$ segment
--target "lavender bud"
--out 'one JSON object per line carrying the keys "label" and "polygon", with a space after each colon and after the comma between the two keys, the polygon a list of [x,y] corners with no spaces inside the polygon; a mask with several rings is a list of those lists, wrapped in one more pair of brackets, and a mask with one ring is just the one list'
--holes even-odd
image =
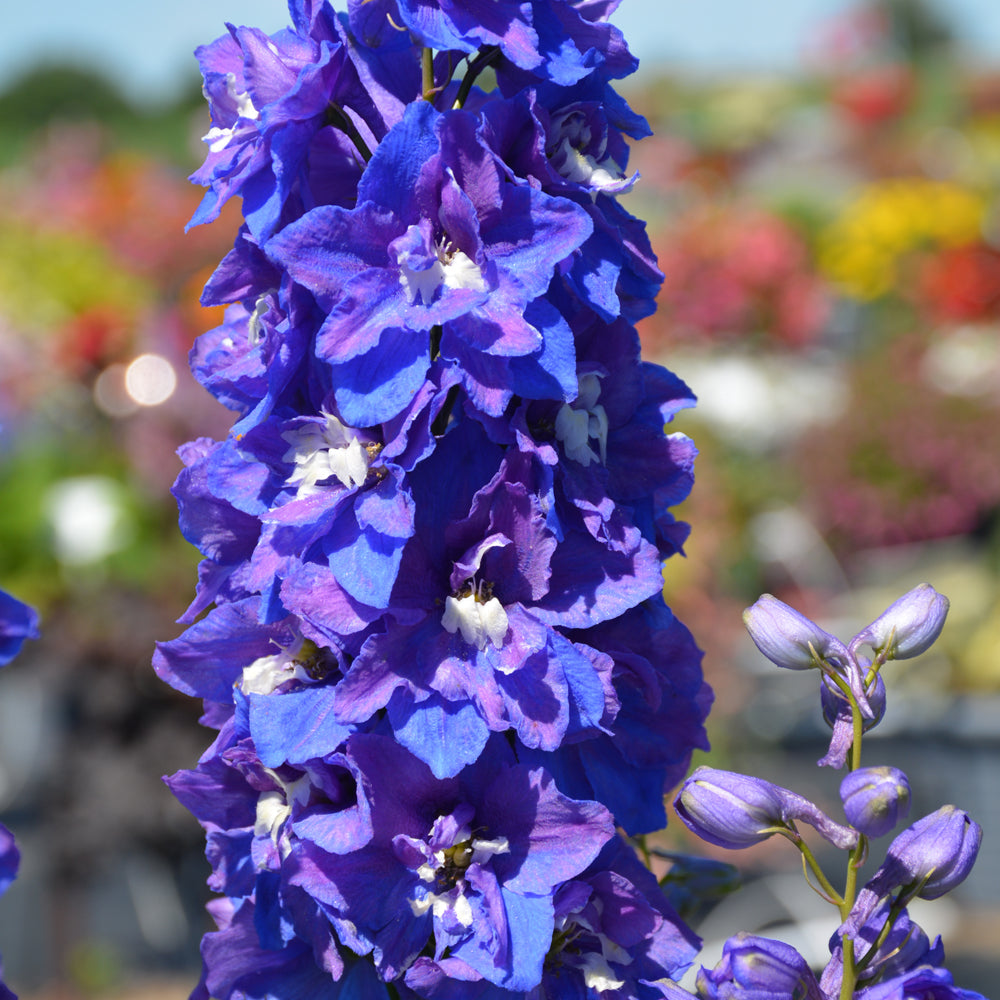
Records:
{"label": "lavender bud", "polygon": [[686,825],[703,840],[726,848],[737,849],[753,845],[770,837],[774,832],[773,827],[782,825],[780,796],[770,783],[747,776],[702,766],[696,769],[683,785],[674,802],[677,814]]}
{"label": "lavender bud", "polygon": [[781,828],[792,830],[792,820],[800,820],[814,827],[825,839],[841,848],[853,847],[858,838],[857,832],[835,822],[812,803],[797,794],[758,778],[703,766],[696,769],[683,785],[674,802],[677,815],[697,835],[708,842],[730,849],[748,847],[767,839]]}
{"label": "lavender bud", "polygon": [[898,599],[872,623],[854,637],[850,645],[852,652],[863,644],[867,644],[887,660],[911,658],[921,654],[935,642],[943,627],[949,608],[949,600],[925,582]]}
{"label": "lavender bud", "polygon": [[853,827],[868,837],[877,838],[889,832],[908,814],[910,806],[910,790],[905,773],[895,768],[886,766],[861,768],[848,774],[841,783],[840,792],[846,816]]}
{"label": "lavender bud", "polygon": [[[853,725],[851,705],[843,693],[831,679],[829,675],[823,674],[821,684],[821,702],[823,717],[832,730],[830,745],[826,755],[818,761],[819,766],[830,766],[838,769],[844,766],[853,741]],[[877,674],[873,680],[866,688],[867,702],[873,717],[862,717],[863,731],[867,732],[882,720],[886,707],[886,688],[881,676]],[[863,675],[865,667],[864,661],[859,668],[859,675]]]}
{"label": "lavender bud", "polygon": [[762,654],[778,666],[788,669],[801,670],[819,667],[822,659],[847,662],[849,652],[841,641],[789,606],[769,594],[764,594],[743,613],[744,624],[751,638]]}
{"label": "lavender bud", "polygon": [[[833,681],[824,675],[821,684],[821,709],[824,720],[830,728],[835,728],[839,720],[844,716],[850,723],[851,715],[850,703]],[[866,686],[866,696],[873,713],[873,718],[863,718],[863,731],[867,732],[881,721],[885,713],[887,696],[885,684],[880,674],[877,674],[871,683]]]}
{"label": "lavender bud", "polygon": [[919,820],[896,837],[889,848],[886,862],[871,882],[877,882],[882,874],[881,884],[885,885],[890,880],[896,886],[916,886],[915,895],[927,900],[940,897],[964,881],[976,861],[982,837],[982,829],[966,812],[949,804]]}
{"label": "lavender bud", "polygon": [[761,1000],[782,1000],[795,997],[804,1000],[822,1000],[823,995],[818,983],[804,958],[791,946],[782,942],[741,932],[724,943],[722,958],[713,971],[703,968],[696,979],[699,993],[708,1000],[721,1000],[732,997],[752,996]]}

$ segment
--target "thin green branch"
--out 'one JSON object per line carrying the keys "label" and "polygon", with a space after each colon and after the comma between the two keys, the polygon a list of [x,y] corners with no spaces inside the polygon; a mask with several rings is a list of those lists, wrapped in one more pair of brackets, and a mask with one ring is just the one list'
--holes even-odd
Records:
{"label": "thin green branch", "polygon": [[432,49],[426,47],[422,49],[421,57],[422,71],[422,99],[428,102],[432,102],[437,93],[434,78],[434,54]]}
{"label": "thin green branch", "polygon": [[[815,857],[807,844],[795,830],[784,827],[774,827],[773,831],[784,836],[792,842],[801,853],[804,861],[813,873],[817,881],[830,900],[835,905],[840,906],[843,901],[843,897],[834,887],[819,865]],[[763,830],[759,832],[769,832]]]}
{"label": "thin green branch", "polygon": [[350,139],[361,155],[364,162],[370,161],[372,154],[353,122],[343,109],[337,104],[332,102],[327,106],[325,119],[327,124],[345,133]]}
{"label": "thin green branch", "polygon": [[474,59],[469,62],[466,72],[461,82],[453,107],[457,109],[463,107],[477,77],[496,59],[500,52],[499,46],[488,46],[480,51]]}

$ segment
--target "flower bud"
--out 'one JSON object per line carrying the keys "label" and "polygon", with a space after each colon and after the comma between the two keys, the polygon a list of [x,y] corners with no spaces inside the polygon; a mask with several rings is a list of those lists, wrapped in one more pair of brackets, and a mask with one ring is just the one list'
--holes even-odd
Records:
{"label": "flower bud", "polygon": [[950,804],[919,820],[896,837],[889,848],[886,866],[892,865],[897,885],[919,884],[916,895],[924,899],[939,898],[965,880],[976,861],[982,838],[982,828],[965,812]]}
{"label": "flower bud", "polygon": [[855,829],[869,837],[876,838],[888,833],[908,814],[910,806],[910,789],[904,772],[892,767],[882,766],[861,768],[848,774],[841,783],[840,793],[846,815],[850,823]]}
{"label": "flower bud", "polygon": [[[818,762],[819,766],[828,766],[840,769],[844,766],[853,741],[853,722],[850,702],[828,675],[824,674],[821,680],[821,707],[824,720],[832,729],[831,740],[827,753]],[[867,702],[873,717],[862,719],[863,731],[867,732],[881,721],[886,709],[886,688],[880,674],[876,674],[873,680],[865,687]],[[859,675],[863,678],[866,660],[859,667]]]}
{"label": "flower bud", "polygon": [[769,594],[764,594],[743,613],[744,624],[751,638],[762,654],[778,666],[788,669],[801,670],[819,667],[821,658],[846,663],[848,659],[848,650],[841,641],[789,606]]}
{"label": "flower bud", "polygon": [[[845,717],[850,724],[851,716],[850,704],[844,694],[828,676],[824,675],[821,684],[821,709],[824,721],[831,728],[835,728],[839,721]],[[884,716],[886,710],[887,696],[885,684],[879,673],[866,687],[866,697],[874,716],[863,719],[863,731],[867,732],[878,724]],[[862,661],[862,670],[867,661]]]}
{"label": "flower bud", "polygon": [[[820,985],[826,997],[839,997],[842,984],[845,934],[853,941],[858,988],[881,982],[920,966],[935,966],[944,963],[944,952],[939,936],[932,943],[924,931],[911,920],[905,907],[895,914],[887,934],[886,925],[893,911],[891,898],[879,899],[862,890],[859,911],[853,909],[848,923],[837,930],[830,942],[831,959],[823,972]],[[860,961],[869,951],[873,951],[866,964],[859,969]],[[862,996],[874,1000],[867,992],[855,992],[854,996]],[[882,1000],[900,995],[895,993],[887,993]]]}
{"label": "flower bud", "polygon": [[708,842],[730,849],[738,849],[754,845],[770,837],[781,828],[792,830],[792,821],[798,819],[814,827],[825,839],[841,848],[853,847],[858,838],[856,831],[836,823],[812,803],[797,794],[758,778],[703,766],[696,769],[683,785],[674,802],[675,810],[683,822],[697,835]]}
{"label": "flower bud", "polygon": [[730,849],[747,847],[765,840],[775,832],[772,828],[781,825],[781,802],[774,786],[760,779],[702,766],[696,769],[683,785],[674,802],[677,814],[686,825],[703,840]]}
{"label": "flower bud", "polygon": [[709,1000],[727,1000],[738,997],[751,996],[760,1000],[787,1000],[792,997],[804,1000],[824,1000],[818,982],[803,957],[791,946],[783,942],[753,935],[743,932],[724,942],[722,959],[713,970],[702,969],[697,978],[699,994]]}
{"label": "flower bud", "polygon": [[863,644],[867,644],[887,660],[911,658],[921,654],[935,642],[943,627],[949,608],[949,600],[925,582],[898,599],[872,623],[854,637],[850,645],[852,652]]}

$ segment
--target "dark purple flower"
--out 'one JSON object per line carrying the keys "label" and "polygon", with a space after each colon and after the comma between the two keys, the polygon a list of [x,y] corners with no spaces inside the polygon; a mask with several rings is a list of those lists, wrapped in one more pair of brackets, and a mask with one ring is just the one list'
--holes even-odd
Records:
{"label": "dark purple flower", "polygon": [[[264,683],[271,689],[286,681],[303,678],[304,670],[296,671],[296,651],[301,648],[302,637],[293,621],[286,620],[266,624],[260,621],[262,607],[260,598],[253,597],[215,607],[207,616],[193,624],[178,639],[158,643],[153,662],[157,675],[181,692],[211,701],[226,703],[232,701],[234,685],[243,683],[249,672],[251,688]],[[266,660],[266,669],[260,665]]]}
{"label": "dark purple flower", "polygon": [[250,557],[259,539],[260,523],[258,519],[237,509],[229,502],[215,495],[209,485],[208,474],[213,456],[222,444],[203,438],[188,443],[178,450],[185,467],[178,476],[172,491],[178,503],[180,529],[185,539],[197,548],[205,558],[199,567],[199,580],[195,599],[180,620],[189,623],[213,603],[222,604],[250,596],[244,580]]}
{"label": "dark purple flower", "polygon": [[[265,240],[280,224],[288,202],[295,198],[294,216],[317,203],[350,203],[363,167],[364,155],[385,133],[403,104],[399,99],[376,104],[363,85],[348,48],[341,41],[335,16],[328,3],[312,5],[299,0],[291,5],[295,26],[269,37],[256,28],[227,26],[230,33],[197,50],[213,122],[205,140],[209,150],[204,164],[191,178],[209,188],[191,224],[212,221],[230,196],[241,195],[246,222],[255,236]],[[419,68],[414,60],[411,66],[407,100],[419,93]]]}
{"label": "dark purple flower", "polygon": [[[640,136],[649,133],[645,125],[606,84],[583,95],[577,87],[566,91],[557,88],[527,89],[508,101],[489,100],[482,103],[483,139],[517,178],[548,193],[572,200],[591,217],[593,231],[571,258],[566,274],[567,286],[606,322],[622,315],[632,323],[651,313],[662,279],[643,224],[622,208],[615,196],[629,189],[637,178],[624,176],[629,152],[622,132]],[[613,108],[601,99],[613,97]]]}
{"label": "dark purple flower", "polygon": [[349,739],[346,753],[362,773],[374,831],[371,843],[346,855],[332,855],[305,841],[287,859],[298,868],[291,879],[324,907],[344,944],[361,954],[373,951],[378,972],[387,980],[399,978],[429,943],[436,960],[449,953],[491,982],[512,990],[529,990],[538,983],[555,926],[554,896],[560,885],[580,874],[614,833],[611,815],[597,803],[573,801],[560,794],[546,773],[515,764],[505,740],[494,740],[474,763],[453,778],[437,780],[425,765],[389,737],[359,734]]}
{"label": "dark purple flower", "polygon": [[20,854],[13,837],[9,830],[2,824],[0,824],[0,894],[6,891],[16,876],[20,860]]}
{"label": "dark purple flower", "polygon": [[379,0],[376,6],[405,26],[427,47],[473,54],[485,46],[496,46],[514,67],[531,75],[566,85],[575,84],[599,67],[612,75],[623,76],[634,71],[637,62],[628,51],[620,31],[601,19],[602,5],[571,3],[566,0],[477,0],[462,2],[455,0]]}
{"label": "dark purple flower", "polygon": [[[486,471],[497,455],[474,421],[464,421],[443,438],[432,456],[415,470],[410,479],[418,516],[415,536],[405,550],[383,631],[368,637],[338,691],[338,712],[344,721],[362,722],[384,706],[398,739],[442,776],[454,773],[477,756],[489,733],[515,729],[525,746],[553,750],[570,733],[601,729],[610,693],[610,661],[597,651],[573,643],[562,630],[586,628],[612,618],[661,591],[659,560],[654,548],[634,532],[631,547],[619,551],[594,538],[551,494],[551,475],[546,466],[511,451],[492,473]],[[464,500],[457,481],[441,500],[441,487],[457,468],[470,475],[478,467],[487,484]]]}
{"label": "dark purple flower", "polygon": [[[38,616],[34,610],[3,591],[0,591],[0,667],[9,663],[20,650],[26,638],[38,639]],[[0,896],[4,893],[16,877],[20,862],[20,853],[10,832],[4,825],[0,823]],[[16,1000],[15,996],[2,981],[3,971],[0,965],[0,1000]]]}
{"label": "dark purple flower", "polygon": [[604,730],[591,733],[586,739],[566,740],[557,750],[522,752],[522,758],[551,770],[561,790],[575,798],[594,798],[612,810],[618,824],[630,835],[653,832],[666,825],[664,797],[687,773],[693,748],[709,748],[703,725],[713,697],[701,674],[701,653],[687,629],[660,602],[649,601],[595,628],[569,634],[572,641],[610,656],[613,665],[611,690],[615,697],[602,720]]}
{"label": "dark purple flower", "polygon": [[[16,877],[20,861],[20,854],[13,837],[9,830],[2,824],[0,824],[0,896],[4,893]],[[0,964],[0,1000],[16,1000],[16,995],[4,984],[2,964]]]}
{"label": "dark purple flower", "polygon": [[[541,984],[526,996],[564,1000],[612,1000],[625,995],[640,1000],[663,998],[663,980],[680,976],[693,959],[699,943],[664,900],[654,878],[619,838],[612,838],[586,872],[559,887],[555,895],[555,928],[544,964]],[[450,957],[438,961],[421,957],[406,972],[405,983],[415,994],[428,1000],[446,1000],[473,997],[483,1000],[503,1000],[512,994],[496,989],[464,963]]]}
{"label": "dark purple flower", "polygon": [[201,979],[192,996],[192,1000],[296,1000],[304,996],[315,1000],[346,1000],[360,995],[369,1000],[389,1000],[389,994],[369,962],[343,960],[334,947],[319,949],[309,943],[305,935],[276,943],[271,947],[262,945],[259,936],[259,909],[255,900],[251,897],[240,899],[219,899],[208,905],[219,929],[204,935],[201,948],[203,967]]}
{"label": "dark purple flower", "polygon": [[[416,102],[384,140],[368,165],[358,190],[358,207],[349,211],[332,205],[315,209],[271,239],[265,248],[272,259],[315,295],[327,315],[317,338],[317,354],[338,367],[341,384],[334,388],[341,411],[353,422],[347,394],[376,362],[383,367],[382,382],[391,382],[392,364],[380,342],[406,330],[405,343],[421,345],[417,355],[400,354],[421,378],[436,355],[457,370],[477,407],[498,416],[515,393],[530,398],[572,398],[576,385],[571,332],[553,307],[542,298],[558,265],[580,245],[592,228],[585,212],[565,199],[554,198],[526,186],[511,185],[478,135],[477,117],[466,111],[436,112],[428,102]],[[386,420],[401,409],[405,398],[380,390]],[[439,326],[441,336],[432,351],[431,331]]]}
{"label": "dark purple flower", "polygon": [[[379,429],[372,432],[347,427],[335,414],[324,410],[317,415],[280,419],[273,416],[244,434],[232,437],[209,459],[208,482],[215,495],[262,522],[261,536],[251,556],[246,584],[252,591],[267,592],[275,578],[289,579],[303,562],[316,562],[330,569],[347,598],[357,606],[386,607],[405,543],[413,531],[413,505],[403,485],[404,471],[383,458]],[[297,608],[285,604],[286,610],[296,614]],[[352,631],[346,623],[341,631]]]}
{"label": "dark purple flower", "polygon": [[38,615],[33,609],[5,592],[0,591],[0,666],[6,665],[19,653],[25,639],[35,639],[39,638],[38,627]]}

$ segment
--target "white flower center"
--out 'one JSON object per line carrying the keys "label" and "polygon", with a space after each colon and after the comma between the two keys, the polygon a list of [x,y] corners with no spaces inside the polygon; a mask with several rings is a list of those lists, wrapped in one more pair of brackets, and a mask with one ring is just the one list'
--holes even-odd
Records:
{"label": "white flower center", "polygon": [[456,597],[449,595],[445,601],[445,609],[442,623],[445,629],[453,634],[460,630],[463,640],[483,651],[490,642],[497,648],[501,648],[508,629],[508,617],[503,606],[497,598],[491,596],[484,600],[475,587],[473,592]]}
{"label": "white flower center", "polygon": [[298,800],[304,803],[308,801],[310,785],[308,776],[304,775],[295,781],[285,782],[272,770],[267,767],[266,772],[280,787],[262,792],[258,798],[253,835],[257,837],[269,836],[282,858],[286,857],[291,849],[290,839],[284,831],[284,826],[291,814],[293,804]]}
{"label": "white flower center", "polygon": [[[556,415],[555,430],[556,438],[562,442],[567,456],[588,467],[593,460],[605,465],[607,454],[608,419],[604,406],[597,403],[600,393],[599,375],[588,374],[580,377],[578,397],[573,404],[564,404]],[[598,448],[596,454],[590,445],[591,438],[596,440]]]}
{"label": "white flower center", "polygon": [[410,266],[411,259],[415,263],[426,263],[426,259],[406,251],[399,253],[397,259],[400,269],[399,280],[411,305],[419,299],[423,305],[431,303],[440,288],[469,289],[484,293],[487,288],[481,269],[472,259],[461,250],[457,250],[447,238],[443,238],[434,245],[435,259],[430,261],[429,265],[415,269]]}
{"label": "white flower center", "polygon": [[435,884],[438,891],[425,893],[419,898],[410,899],[411,911],[418,916],[431,910],[435,918],[440,918],[450,911],[461,926],[466,927],[471,926],[473,918],[471,906],[465,894],[465,871],[472,864],[486,864],[494,855],[510,853],[509,843],[504,836],[489,840],[474,838],[466,827],[457,835],[456,842],[451,848],[434,851],[434,864],[427,862],[416,871],[422,882]]}
{"label": "white flower center", "polygon": [[300,638],[297,642],[282,648],[275,654],[259,658],[244,668],[239,685],[243,694],[269,694],[286,681],[296,679],[307,682],[311,678],[298,660],[304,641]]}
{"label": "white flower center", "polygon": [[605,159],[606,140],[599,142],[593,150],[594,154],[581,152],[592,145],[592,131],[584,115],[574,111],[566,114],[554,122],[554,131],[557,137],[549,152],[553,165],[559,173],[568,180],[597,190],[621,185],[622,169],[609,157]]}
{"label": "white flower center", "polygon": [[[238,92],[236,88],[236,78],[234,73],[227,73],[227,90],[228,94],[235,104],[238,116],[242,119],[255,120],[259,118],[259,113],[253,104],[251,97],[246,91]],[[209,144],[210,151],[214,153],[219,152],[227,146],[233,135],[236,125],[228,128],[212,127],[202,140]]]}
{"label": "white flower center", "polygon": [[296,499],[320,492],[319,484],[334,477],[344,486],[357,488],[363,485],[368,475],[369,455],[353,429],[346,426],[333,414],[325,414],[325,426],[311,422],[281,435],[291,446],[283,457],[284,461],[294,462],[295,468],[285,483],[297,487]]}
{"label": "white flower center", "polygon": [[259,296],[256,301],[253,310],[248,319],[248,329],[247,342],[250,347],[256,347],[262,338],[261,334],[262,320],[270,307],[270,293],[277,290],[273,289]]}

